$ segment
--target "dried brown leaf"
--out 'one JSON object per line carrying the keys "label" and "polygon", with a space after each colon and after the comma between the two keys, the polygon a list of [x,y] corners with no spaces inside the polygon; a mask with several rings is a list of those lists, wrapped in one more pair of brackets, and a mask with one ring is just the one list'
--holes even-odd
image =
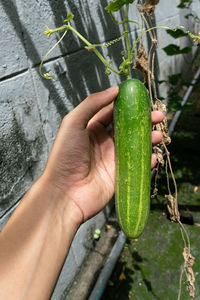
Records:
{"label": "dried brown leaf", "polygon": [[154,187],[153,194],[151,196],[152,200],[153,199],[157,196],[158,192],[158,191],[157,187]]}
{"label": "dried brown leaf", "polygon": [[190,252],[188,248],[189,247],[185,247],[183,252],[183,256],[185,261],[185,267],[192,267],[194,263],[195,259]]}
{"label": "dried brown leaf", "polygon": [[167,200],[167,207],[170,217],[171,221],[174,222],[179,222],[180,220],[180,215],[177,207],[177,203],[176,198],[174,198],[170,193],[169,195],[165,195],[165,197]]}
{"label": "dried brown leaf", "polygon": [[157,156],[157,161],[158,159],[159,165],[160,163],[163,168],[165,164],[165,162],[163,156],[163,150],[160,148],[156,146],[153,147],[154,152]]}
{"label": "dried brown leaf", "polygon": [[147,16],[152,17],[153,13],[154,13],[155,7],[159,2],[159,0],[145,0],[147,1],[143,4],[142,8],[143,14],[144,12]]}
{"label": "dried brown leaf", "polygon": [[184,260],[185,262],[184,266],[186,271],[187,277],[187,290],[191,298],[193,299],[195,295],[195,285],[194,287],[195,278],[192,267],[194,263],[195,259],[190,252],[189,248],[187,247],[185,247],[183,253]]}
{"label": "dried brown leaf", "polygon": [[136,60],[135,66],[134,64],[133,69],[137,69],[143,74],[144,78],[144,82],[146,82],[148,75],[149,72],[151,75],[151,72],[149,68],[147,55],[146,54],[145,49],[142,43],[141,42],[138,48]]}

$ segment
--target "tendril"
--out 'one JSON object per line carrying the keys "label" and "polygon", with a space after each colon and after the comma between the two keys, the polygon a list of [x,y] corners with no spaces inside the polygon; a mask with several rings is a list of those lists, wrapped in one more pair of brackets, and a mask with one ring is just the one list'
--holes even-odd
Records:
{"label": "tendril", "polygon": [[[47,57],[56,47],[63,39],[67,33],[68,30],[66,30],[59,40],[57,42],[46,54],[42,60],[40,64],[40,74],[43,78],[48,79],[52,79],[53,77],[52,75],[48,73],[44,73],[43,75],[42,70],[42,68],[44,61]],[[49,32],[50,30],[49,28],[48,31],[46,29],[45,33],[49,35],[48,36],[52,34],[54,32]],[[53,31],[52,29],[51,31]]]}

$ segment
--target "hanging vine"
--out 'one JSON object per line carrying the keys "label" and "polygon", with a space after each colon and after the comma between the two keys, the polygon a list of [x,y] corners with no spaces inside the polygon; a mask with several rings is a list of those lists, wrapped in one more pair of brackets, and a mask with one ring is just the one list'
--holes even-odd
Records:
{"label": "hanging vine", "polygon": [[[110,14],[111,18],[116,25],[123,26],[123,31],[122,35],[109,42],[101,44],[93,44],[80,34],[71,23],[74,17],[72,13],[68,13],[65,24],[55,29],[46,28],[45,33],[49,38],[53,33],[63,32],[63,34],[56,44],[47,52],[40,64],[40,75],[46,79],[51,79],[54,77],[49,73],[42,73],[42,67],[47,57],[64,38],[69,31],[73,32],[79,39],[83,41],[87,50],[93,52],[101,61],[105,67],[105,72],[108,76],[113,72],[121,76],[124,75],[128,78],[131,78],[132,69],[139,69],[143,75],[145,81],[147,81],[152,110],[159,110],[166,114],[166,107],[158,98],[156,87],[154,71],[155,67],[155,60],[156,50],[158,46],[155,29],[166,29],[175,32],[180,29],[195,42],[200,40],[200,36],[192,33],[181,25],[175,28],[171,28],[166,26],[153,26],[152,23],[154,16],[154,11],[156,6],[160,0],[147,0],[143,3],[139,0],[137,0],[136,6],[140,14],[143,24],[129,19],[129,6],[136,0],[115,0],[110,2],[105,9]],[[184,264],[180,276],[180,283],[178,295],[178,300],[180,300],[181,295],[182,277],[185,272],[187,280],[187,289],[190,296],[193,299],[195,295],[195,279],[192,267],[195,259],[191,253],[190,239],[186,230],[180,219],[180,214],[178,209],[177,188],[176,180],[174,175],[170,158],[170,154],[166,146],[172,142],[168,134],[167,120],[166,116],[162,123],[155,125],[156,129],[162,132],[163,138],[160,145],[153,148],[154,152],[157,154],[158,162],[155,179],[155,184],[152,197],[154,197],[158,194],[157,181],[158,175],[161,168],[165,168],[167,181],[168,193],[165,197],[167,201],[167,207],[171,221],[179,224],[180,230],[184,245],[183,252]],[[122,51],[122,61],[117,69],[112,65],[112,61],[107,61],[98,49],[99,47],[106,48],[114,45],[124,38],[126,47],[126,51]],[[130,23],[136,24],[140,32],[138,37],[131,46],[128,25]],[[147,33],[151,42],[150,49],[147,56],[143,43],[143,37]],[[118,11],[124,7],[124,17],[122,21],[118,21],[115,17],[114,13]],[[171,174],[173,186],[170,185],[169,174]],[[142,26],[145,25],[146,29],[144,31]]]}

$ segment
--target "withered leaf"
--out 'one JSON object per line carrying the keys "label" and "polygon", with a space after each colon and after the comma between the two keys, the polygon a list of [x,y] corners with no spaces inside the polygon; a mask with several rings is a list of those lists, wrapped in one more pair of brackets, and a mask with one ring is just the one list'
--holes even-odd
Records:
{"label": "withered leaf", "polygon": [[144,47],[142,43],[141,42],[138,48],[136,60],[135,66],[134,64],[133,69],[137,69],[143,74],[144,78],[144,81],[145,83],[148,76],[148,73],[152,73],[151,72],[148,65],[148,60]]}
{"label": "withered leaf", "polygon": [[147,1],[143,4],[142,9],[143,13],[145,13],[150,17],[152,17],[153,13],[154,13],[155,7],[159,2],[159,0],[145,0]]}

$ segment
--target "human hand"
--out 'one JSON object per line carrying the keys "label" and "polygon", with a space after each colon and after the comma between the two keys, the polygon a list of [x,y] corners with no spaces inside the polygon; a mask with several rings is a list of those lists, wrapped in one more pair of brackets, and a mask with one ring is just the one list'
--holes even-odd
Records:
{"label": "human hand", "polygon": [[[113,112],[113,102],[118,93],[118,87],[113,87],[109,89],[89,96],[64,118],[59,131],[42,177],[47,179],[49,185],[60,192],[60,196],[64,202],[72,202],[78,209],[80,213],[80,224],[101,211],[113,196],[115,187],[115,155],[113,135],[113,130],[107,130],[107,126],[112,122]],[[156,124],[162,121],[164,117],[163,113],[155,110],[152,114],[152,124]],[[152,144],[154,145],[161,142],[162,136],[161,132],[152,131]],[[156,164],[156,155],[152,155],[152,169]]]}

